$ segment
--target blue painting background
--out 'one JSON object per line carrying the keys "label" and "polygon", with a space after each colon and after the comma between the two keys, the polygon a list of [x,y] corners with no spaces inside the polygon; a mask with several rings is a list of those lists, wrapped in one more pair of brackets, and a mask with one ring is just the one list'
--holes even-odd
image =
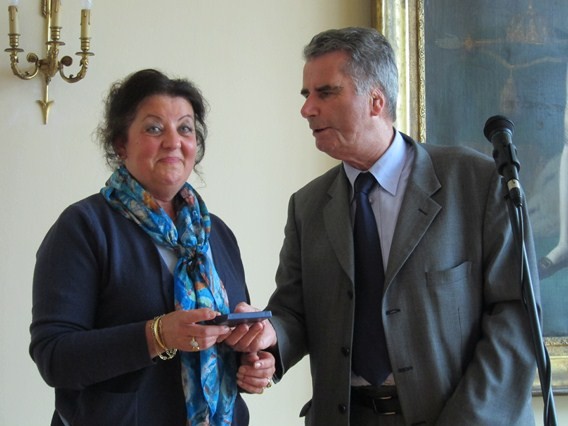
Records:
{"label": "blue painting background", "polygon": [[[478,0],[474,2],[461,2],[453,0],[427,0],[425,4],[426,126],[428,143],[468,145],[491,156],[492,147],[482,133],[487,118],[500,113],[515,123],[513,139],[521,162],[520,179],[526,194],[538,257],[544,256],[558,243],[559,223],[558,187],[560,156],[565,142],[564,131],[564,117],[567,101],[568,23],[568,2],[561,0]],[[544,336],[568,336],[568,267],[541,281],[541,290]]]}

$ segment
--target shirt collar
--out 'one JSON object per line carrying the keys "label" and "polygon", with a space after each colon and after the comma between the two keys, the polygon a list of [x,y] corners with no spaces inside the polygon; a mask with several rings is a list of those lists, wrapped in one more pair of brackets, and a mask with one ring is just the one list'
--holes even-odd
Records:
{"label": "shirt collar", "polygon": [[[407,152],[404,141],[400,133],[395,130],[395,136],[393,142],[385,152],[371,167],[368,171],[372,173],[375,178],[382,188],[394,196],[397,192],[398,185],[405,163]],[[359,173],[365,172],[355,168],[344,162],[343,163],[344,169],[352,187]]]}

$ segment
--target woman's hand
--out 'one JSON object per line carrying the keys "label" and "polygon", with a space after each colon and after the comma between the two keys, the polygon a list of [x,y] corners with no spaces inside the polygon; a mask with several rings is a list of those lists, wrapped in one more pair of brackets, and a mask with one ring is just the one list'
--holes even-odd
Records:
{"label": "woman's hand", "polygon": [[267,388],[272,387],[272,378],[275,372],[275,358],[271,353],[263,351],[253,353],[243,353],[241,356],[241,365],[238,370],[237,375],[237,385],[243,390],[247,392],[261,394]]}
{"label": "woman's hand", "polygon": [[[160,340],[167,349],[176,349],[184,351],[198,351],[207,349],[216,344],[220,336],[225,335],[230,332],[230,328],[226,326],[221,326],[201,325],[200,322],[212,319],[216,317],[218,313],[208,308],[201,308],[193,310],[177,310],[161,317],[158,329]],[[146,334],[150,355],[152,358],[165,351],[159,345],[152,329],[153,319],[147,322],[147,330]]]}

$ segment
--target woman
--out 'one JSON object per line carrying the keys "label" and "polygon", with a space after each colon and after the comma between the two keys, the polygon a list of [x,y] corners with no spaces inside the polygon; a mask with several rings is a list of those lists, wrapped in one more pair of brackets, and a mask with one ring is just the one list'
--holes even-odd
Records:
{"label": "woman", "polygon": [[[217,217],[209,214],[199,194],[186,182],[195,165],[203,159],[207,131],[205,121],[206,105],[198,89],[186,80],[171,79],[156,70],[144,70],[135,73],[112,87],[106,103],[105,120],[99,128],[99,134],[108,162],[115,170],[100,192],[68,207],[49,231],[38,251],[33,284],[33,311],[30,352],[45,381],[55,388],[57,406],[51,425],[248,425],[248,411],[237,389],[237,356],[222,342],[232,330],[225,326],[206,326],[199,323],[234,310],[238,302],[249,301],[237,241],[229,228]],[[244,391],[261,393],[274,371],[274,358],[268,353],[242,355],[239,384]]]}

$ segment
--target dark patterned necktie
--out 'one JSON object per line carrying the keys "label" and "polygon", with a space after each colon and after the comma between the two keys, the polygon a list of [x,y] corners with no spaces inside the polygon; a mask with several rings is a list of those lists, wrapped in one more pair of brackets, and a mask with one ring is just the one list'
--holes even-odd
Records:
{"label": "dark patterned necktie", "polygon": [[375,218],[369,200],[369,193],[375,184],[375,179],[371,173],[359,173],[355,183],[355,189],[356,211],[354,225],[355,275],[355,316],[352,367],[354,372],[364,378],[370,383],[376,386],[380,386],[388,376],[391,370],[386,345],[381,312],[381,304],[384,282],[384,271],[379,236]]}

